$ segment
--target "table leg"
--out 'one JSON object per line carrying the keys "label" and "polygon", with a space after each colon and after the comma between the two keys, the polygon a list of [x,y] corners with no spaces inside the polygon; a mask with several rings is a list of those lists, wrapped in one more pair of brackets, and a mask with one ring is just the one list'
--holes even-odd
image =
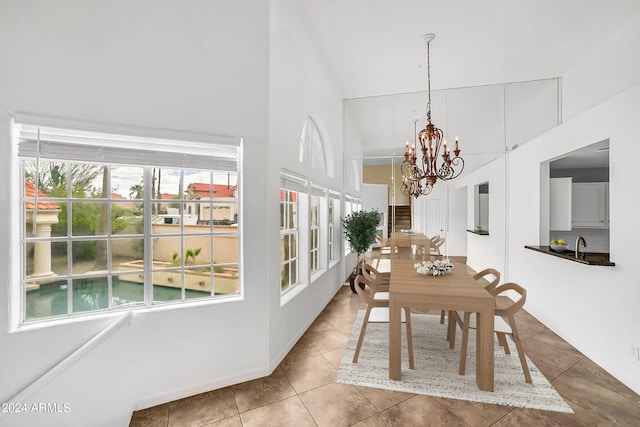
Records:
{"label": "table leg", "polygon": [[399,380],[401,379],[401,308],[397,301],[391,296],[389,306],[389,378]]}
{"label": "table leg", "polygon": [[493,340],[494,324],[494,311],[493,304],[490,310],[486,308],[477,314],[476,349],[477,347],[476,360],[476,378],[479,389],[487,391],[494,391],[494,344]]}

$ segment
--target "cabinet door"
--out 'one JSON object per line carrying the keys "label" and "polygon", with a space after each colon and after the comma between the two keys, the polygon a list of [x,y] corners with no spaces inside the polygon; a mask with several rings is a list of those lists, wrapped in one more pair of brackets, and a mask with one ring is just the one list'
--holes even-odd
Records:
{"label": "cabinet door", "polygon": [[550,178],[550,211],[549,226],[550,230],[570,231],[572,227],[572,178]]}
{"label": "cabinet door", "polygon": [[578,228],[582,227],[587,228],[606,228],[606,189],[607,183],[573,183],[572,219],[572,226]]}

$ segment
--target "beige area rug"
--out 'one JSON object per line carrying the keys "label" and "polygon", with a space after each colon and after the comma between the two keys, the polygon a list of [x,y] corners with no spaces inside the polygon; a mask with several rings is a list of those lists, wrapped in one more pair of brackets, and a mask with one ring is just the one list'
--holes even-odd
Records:
{"label": "beige area rug", "polygon": [[398,381],[388,379],[388,324],[369,324],[366,333],[358,361],[355,365],[352,360],[363,320],[364,312],[362,309],[358,314],[348,343],[343,355],[336,382],[412,393],[518,407],[560,412],[573,413],[570,407],[531,361],[527,358],[533,384],[526,383],[514,343],[509,339],[511,355],[506,355],[495,339],[495,381],[494,392],[480,391],[475,380],[475,331],[470,331],[466,375],[458,375],[460,340],[461,333],[458,329],[455,349],[450,349],[446,340],[446,325],[439,324],[439,316],[416,314],[411,315],[416,370],[409,369],[404,325],[403,329],[402,380]]}

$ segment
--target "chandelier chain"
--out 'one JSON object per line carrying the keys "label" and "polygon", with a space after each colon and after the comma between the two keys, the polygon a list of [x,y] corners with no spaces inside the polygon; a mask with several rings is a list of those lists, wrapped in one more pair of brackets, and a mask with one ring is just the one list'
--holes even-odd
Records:
{"label": "chandelier chain", "polygon": [[[428,81],[427,122],[426,127],[417,133],[416,121],[414,121],[414,143],[410,147],[408,142],[406,143],[404,159],[401,168],[403,177],[402,194],[417,197],[429,194],[438,179],[445,181],[458,177],[464,168],[464,160],[459,156],[460,151],[457,137],[455,141],[455,149],[451,150],[444,139],[442,130],[433,125],[431,118],[430,54],[430,42],[435,38],[435,34],[425,34],[424,39],[427,43],[427,75]],[[418,158],[418,141],[420,145],[421,154]],[[442,163],[438,165],[438,159],[441,155]],[[420,166],[416,161],[420,158]]]}

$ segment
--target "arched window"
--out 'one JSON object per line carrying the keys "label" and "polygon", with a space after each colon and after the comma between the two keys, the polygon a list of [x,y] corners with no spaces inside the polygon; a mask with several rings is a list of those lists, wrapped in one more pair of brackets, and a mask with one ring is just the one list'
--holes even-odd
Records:
{"label": "arched window", "polygon": [[299,161],[309,165],[314,168],[322,171],[328,173],[325,151],[324,142],[317,125],[311,117],[307,117],[304,123],[300,140],[299,153]]}

